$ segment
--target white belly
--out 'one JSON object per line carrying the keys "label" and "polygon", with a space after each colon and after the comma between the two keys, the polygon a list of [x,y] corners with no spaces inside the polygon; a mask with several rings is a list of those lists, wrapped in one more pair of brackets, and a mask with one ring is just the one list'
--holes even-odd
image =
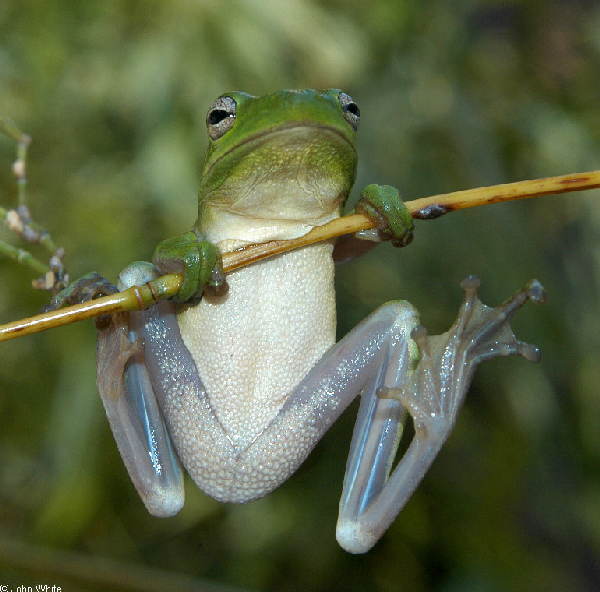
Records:
{"label": "white belly", "polygon": [[261,433],[277,413],[288,395],[322,356],[335,342],[335,295],[333,281],[332,245],[322,243],[281,255],[228,274],[229,294],[219,302],[203,299],[198,306],[181,309],[178,320],[183,340],[192,355],[216,416],[234,446],[244,449]]}

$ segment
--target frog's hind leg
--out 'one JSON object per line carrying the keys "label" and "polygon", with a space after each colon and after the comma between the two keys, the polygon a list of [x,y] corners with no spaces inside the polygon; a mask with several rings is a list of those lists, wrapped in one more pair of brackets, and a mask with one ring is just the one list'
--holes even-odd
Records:
{"label": "frog's hind leg", "polygon": [[[111,314],[109,324],[99,330],[97,345],[97,385],[114,436],[125,465],[132,481],[149,512],[155,516],[166,517],[174,515],[184,506],[183,474],[179,460],[174,450],[147,370],[142,333],[144,320],[141,312]],[[135,285],[141,285],[157,277],[152,265],[138,262],[127,268],[120,276],[120,288],[125,289]],[[174,306],[169,303],[158,304],[161,310]]]}
{"label": "frog's hind leg", "polygon": [[[183,475],[179,461],[174,451],[147,371],[142,333],[143,317],[140,312],[103,315],[94,321],[99,332],[97,342],[97,385],[109,423],[125,465],[140,496],[151,514],[158,516],[172,516],[182,508],[184,500]],[[93,272],[81,278],[58,293],[44,311],[56,310],[64,305],[90,301],[98,297],[118,292],[118,288],[97,273]],[[136,262],[120,274],[120,288],[125,289],[135,285],[142,285],[159,276],[154,266],[144,262]],[[160,303],[161,311],[173,306],[167,303]]]}
{"label": "frog's hind leg", "polygon": [[[363,393],[347,466],[337,528],[338,543],[349,552],[360,553],[368,551],[386,530],[413,493],[451,432],[478,363],[496,356],[521,355],[531,361],[539,361],[539,350],[516,339],[509,325],[510,320],[526,301],[543,302],[546,294],[535,279],[500,307],[490,308],[482,304],[475,295],[480,280],[470,276],[461,284],[466,294],[457,319],[445,335],[429,337],[423,327],[414,328],[411,335],[418,346],[421,356],[418,367],[412,374],[394,375],[394,359],[391,351],[379,377]],[[413,417],[415,435],[408,449],[390,476],[405,409]]]}

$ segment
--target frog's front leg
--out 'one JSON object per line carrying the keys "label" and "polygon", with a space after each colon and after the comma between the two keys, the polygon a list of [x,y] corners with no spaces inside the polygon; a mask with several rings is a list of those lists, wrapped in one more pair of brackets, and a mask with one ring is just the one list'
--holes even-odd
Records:
{"label": "frog's front leg", "polygon": [[[545,294],[540,284],[535,280],[498,308],[488,308],[476,298],[479,281],[471,276],[462,282],[465,298],[458,317],[451,329],[444,335],[429,337],[423,326],[412,330],[412,338],[417,343],[421,356],[418,367],[411,375],[401,363],[383,367],[379,379],[371,383],[363,393],[346,472],[337,529],[338,543],[349,552],[360,553],[368,551],[384,533],[413,493],[449,435],[456,421],[477,364],[492,357],[519,354],[531,361],[539,361],[539,349],[516,340],[508,321],[526,301],[544,302]],[[410,446],[394,471],[389,475],[396,449],[404,407],[413,418],[415,434]]]}

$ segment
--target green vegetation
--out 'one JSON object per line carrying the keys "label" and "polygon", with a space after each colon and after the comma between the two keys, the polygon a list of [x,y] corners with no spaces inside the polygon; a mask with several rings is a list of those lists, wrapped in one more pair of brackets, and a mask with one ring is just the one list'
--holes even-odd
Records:
{"label": "green vegetation", "polygon": [[[479,208],[416,224],[414,244],[401,251],[386,245],[339,270],[339,325],[343,334],[383,301],[403,297],[417,306],[430,333],[447,330],[462,297],[458,282],[471,272],[482,278],[482,300],[495,305],[535,276],[551,297],[544,307],[528,307],[513,323],[518,337],[542,347],[543,359],[537,367],[515,358],[482,365],[454,432],[420,488],[383,540],[367,556],[351,557],[337,546],[334,530],[355,406],[327,435],[298,474],[267,498],[244,506],[219,506],[188,482],[186,508],[173,520],[150,518],[129,481],[109,431],[95,387],[94,330],[91,321],[2,344],[0,354],[0,585],[53,583],[67,590],[189,589],[446,591],[593,590],[600,582],[600,320],[600,196],[599,191]],[[0,5],[0,111],[30,135],[28,202],[34,217],[66,251],[65,262],[73,278],[94,269],[112,279],[130,261],[149,258],[159,240],[185,232],[195,220],[198,175],[206,147],[204,114],[216,95],[235,88],[259,95],[282,88],[339,87],[352,94],[362,111],[358,189],[373,182],[397,186],[407,199],[477,186],[600,168],[600,7],[581,1],[450,2],[297,0],[47,2],[43,0],[4,0]],[[48,300],[30,287],[33,271],[0,257],[0,323],[31,315]],[[0,207],[15,207],[18,191],[10,171],[15,145],[3,135],[0,139]],[[2,227],[0,240],[14,241]]]}

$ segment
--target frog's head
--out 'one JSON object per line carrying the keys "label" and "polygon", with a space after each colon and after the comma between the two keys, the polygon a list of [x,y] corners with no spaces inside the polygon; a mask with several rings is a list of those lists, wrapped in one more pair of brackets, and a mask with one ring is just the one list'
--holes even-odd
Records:
{"label": "frog's head", "polygon": [[359,110],[351,97],[340,90],[302,91],[283,90],[267,96],[257,97],[242,92],[231,92],[219,97],[208,110],[207,121],[209,146],[200,187],[199,230],[212,240],[239,239],[251,242],[302,235],[315,225],[324,223],[338,216],[355,180],[357,159],[355,135],[359,120]]}

